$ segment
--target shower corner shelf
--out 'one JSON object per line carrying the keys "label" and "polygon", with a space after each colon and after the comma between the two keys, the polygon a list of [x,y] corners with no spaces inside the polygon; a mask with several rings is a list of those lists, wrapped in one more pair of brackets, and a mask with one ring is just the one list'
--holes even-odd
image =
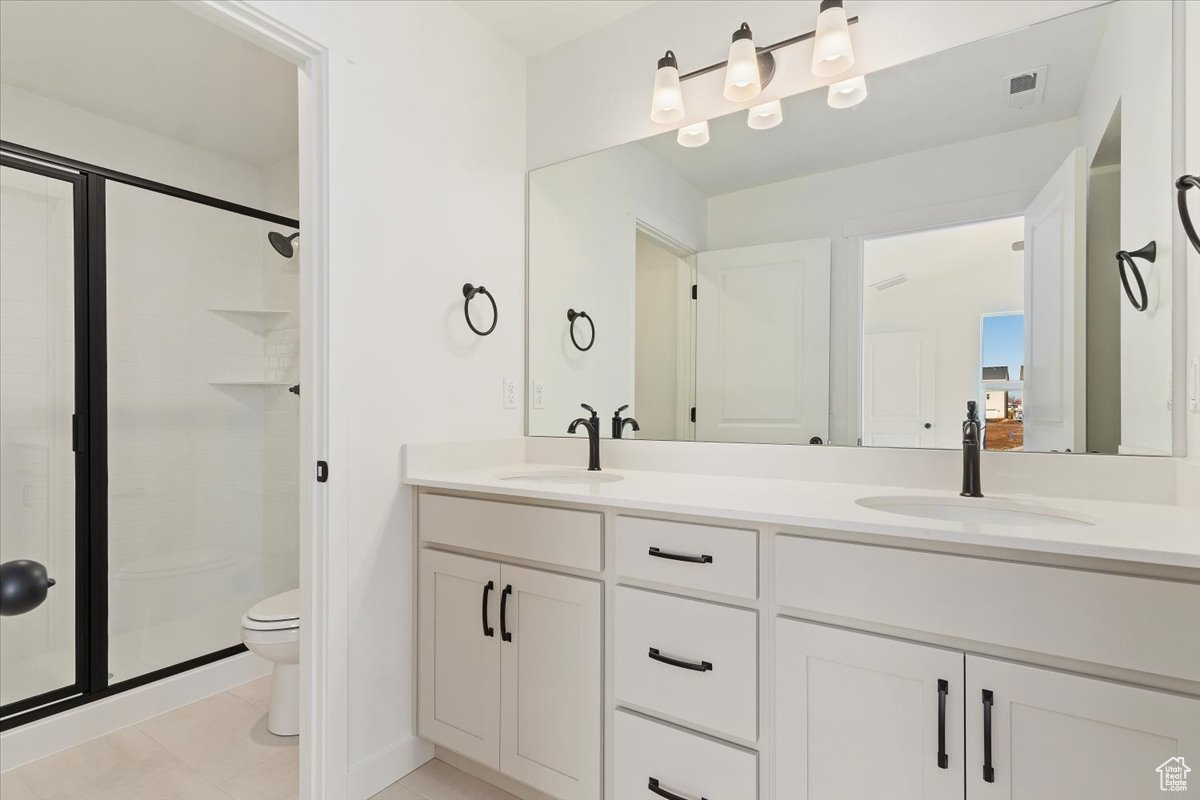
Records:
{"label": "shower corner shelf", "polygon": [[216,380],[208,381],[209,385],[218,386],[261,386],[265,387],[278,386],[289,386],[292,382],[284,381],[246,380]]}
{"label": "shower corner shelf", "polygon": [[213,307],[207,309],[209,312],[221,314],[239,314],[269,318],[284,316],[291,313],[289,310],[283,309],[247,308],[231,308]]}

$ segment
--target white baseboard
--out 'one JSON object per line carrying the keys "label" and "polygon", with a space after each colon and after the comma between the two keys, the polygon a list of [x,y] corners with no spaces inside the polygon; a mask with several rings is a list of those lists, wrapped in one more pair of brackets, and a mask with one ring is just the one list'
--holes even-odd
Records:
{"label": "white baseboard", "polygon": [[227,658],[17,727],[0,734],[0,771],[5,771],[161,714],[271,673],[273,663],[247,652]]}
{"label": "white baseboard", "polygon": [[545,794],[536,789],[487,767],[459,754],[441,747],[437,746],[434,751],[437,758],[485,782],[497,787],[522,800],[554,800],[551,796]]}
{"label": "white baseboard", "polygon": [[434,750],[432,744],[414,735],[395,742],[351,766],[348,778],[348,795],[354,800],[366,800],[433,758]]}

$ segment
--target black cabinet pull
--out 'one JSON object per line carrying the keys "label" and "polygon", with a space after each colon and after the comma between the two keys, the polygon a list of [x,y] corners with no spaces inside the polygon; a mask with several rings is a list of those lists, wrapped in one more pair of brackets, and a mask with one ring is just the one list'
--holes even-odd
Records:
{"label": "black cabinet pull", "polygon": [[[666,789],[661,787],[659,780],[653,777],[649,777],[648,782],[648,789],[655,794],[668,800],[687,800],[687,798],[671,792]],[[701,797],[700,800],[707,800]]]}
{"label": "black cabinet pull", "polygon": [[983,781],[990,783],[995,783],[994,768],[992,762],[992,709],[994,699],[992,690],[983,689],[982,692],[983,714]]}
{"label": "black cabinet pull", "polygon": [[940,769],[948,769],[948,755],[946,751],[946,703],[948,692],[948,681],[939,678],[938,683],[938,747],[937,764]]}
{"label": "black cabinet pull", "polygon": [[488,581],[484,587],[482,597],[482,619],[484,636],[489,637],[494,637],[494,631],[493,627],[489,625],[488,618],[488,601],[490,592],[494,587],[493,581]]}
{"label": "black cabinet pull", "polygon": [[698,663],[681,660],[662,655],[658,648],[650,647],[648,653],[649,658],[666,664],[694,671],[699,671],[704,672],[713,670],[712,662],[702,661]]}
{"label": "black cabinet pull", "polygon": [[682,554],[663,551],[658,547],[650,546],[648,552],[649,556],[665,559],[679,561],[694,563],[713,563],[713,556],[707,554],[695,555]]}
{"label": "black cabinet pull", "polygon": [[507,602],[508,596],[513,592],[513,588],[510,583],[502,590],[500,613],[501,639],[506,642],[512,641],[512,635],[507,626]]}

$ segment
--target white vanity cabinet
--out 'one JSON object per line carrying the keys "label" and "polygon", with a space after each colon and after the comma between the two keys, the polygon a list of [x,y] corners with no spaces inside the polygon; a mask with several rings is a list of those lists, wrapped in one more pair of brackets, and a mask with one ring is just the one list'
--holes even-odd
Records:
{"label": "white vanity cabinet", "polygon": [[963,653],[951,650],[782,618],[776,621],[775,797],[793,800],[832,798],[962,799],[963,793],[964,733]]}
{"label": "white vanity cabinet", "polygon": [[1200,782],[1193,771],[1186,792],[1162,792],[1158,767],[1179,756],[1192,768],[1200,751],[1200,699],[967,654],[966,658],[967,760],[966,787],[968,800],[1067,798],[1102,800],[1166,796],[1200,798]]}
{"label": "white vanity cabinet", "polygon": [[599,582],[427,549],[421,553],[419,620],[419,735],[557,798],[595,799],[600,793],[602,716],[602,586]]}

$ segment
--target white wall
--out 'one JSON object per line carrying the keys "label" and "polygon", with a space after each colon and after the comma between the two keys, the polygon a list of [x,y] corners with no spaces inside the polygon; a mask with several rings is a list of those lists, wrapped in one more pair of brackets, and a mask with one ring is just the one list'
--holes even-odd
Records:
{"label": "white wall", "polygon": [[1121,452],[1170,455],[1173,445],[1172,410],[1173,332],[1173,238],[1176,225],[1173,199],[1172,130],[1159,121],[1172,118],[1172,6],[1165,0],[1118,3],[1111,14],[1079,112],[1080,130],[1090,164],[1116,106],[1120,101],[1122,158],[1120,247],[1132,251],[1155,239],[1158,255],[1154,265],[1140,264],[1149,294],[1149,309],[1139,313],[1125,300],[1121,306]]}
{"label": "white wall", "polygon": [[[542,384],[545,401],[542,409],[530,408],[530,435],[564,435],[569,421],[585,414],[579,403],[589,403],[607,420],[619,405],[634,404],[636,251],[637,223],[642,222],[692,250],[704,249],[704,197],[643,147],[636,146],[612,150],[554,166],[531,175],[529,183],[529,300],[530,382]],[[570,340],[567,308],[588,311],[597,329],[596,344],[585,353],[576,349]],[[591,332],[585,320],[576,323],[576,336],[585,344]]]}
{"label": "white wall", "polygon": [[[348,683],[348,696],[330,698],[331,714],[348,713],[349,795],[369,796],[429,755],[413,738],[413,556],[411,492],[400,485],[400,447],[406,442],[492,438],[522,434],[521,395],[514,410],[502,408],[502,378],[521,380],[523,369],[525,60],[453,2],[338,3],[297,0],[254,0],[250,6],[330,49],[332,118],[330,122],[331,389],[333,453],[330,463],[330,547],[347,558],[349,644],[345,662],[332,653],[336,679]],[[465,327],[461,286],[466,282],[485,285],[496,296],[501,318],[494,334],[480,339]]]}
{"label": "white wall", "polygon": [[[814,29],[820,0],[719,2],[660,2],[532,58],[529,65],[528,165],[534,168],[641,138],[699,120],[710,119],[751,104],[733,104],[722,99],[722,71],[688,81],[684,87],[686,119],[671,126],[654,125],[648,118],[654,63],[669,48],[678,55],[682,72],[726,59],[730,33],[747,20],[760,46]],[[1101,0],[974,0],[970,2],[897,2],[893,0],[846,0],[846,13],[860,16],[862,21],[851,29],[857,62],[847,76],[871,72],[1098,4]],[[806,43],[778,51],[776,78],[755,103],[792,95],[830,82],[811,75],[811,45]]]}
{"label": "white wall", "polygon": [[861,237],[1022,213],[1026,206],[1076,143],[1077,121],[1070,119],[917,152],[714,197],[708,200],[708,247],[714,249],[827,236],[832,239],[830,402],[832,444],[854,444],[858,439],[859,391],[859,251]]}
{"label": "white wall", "polygon": [[986,314],[1021,312],[1023,304],[1023,253],[1012,251],[1011,243],[1023,239],[1023,218],[1014,218],[871,240],[864,244],[864,283],[868,285],[900,273],[908,276],[908,281],[882,291],[867,289],[863,297],[863,334],[933,331],[935,340],[935,385],[931,447],[954,449],[963,441],[959,424],[965,415],[965,402],[979,398],[981,372],[980,353],[981,319]]}
{"label": "white wall", "polygon": [[681,303],[686,301],[680,297],[679,260],[676,255],[646,236],[638,235],[636,243],[636,270],[635,371],[633,408],[626,414],[636,417],[640,431],[636,434],[627,427],[623,436],[656,439],[672,439],[676,438],[679,347],[677,339]]}

